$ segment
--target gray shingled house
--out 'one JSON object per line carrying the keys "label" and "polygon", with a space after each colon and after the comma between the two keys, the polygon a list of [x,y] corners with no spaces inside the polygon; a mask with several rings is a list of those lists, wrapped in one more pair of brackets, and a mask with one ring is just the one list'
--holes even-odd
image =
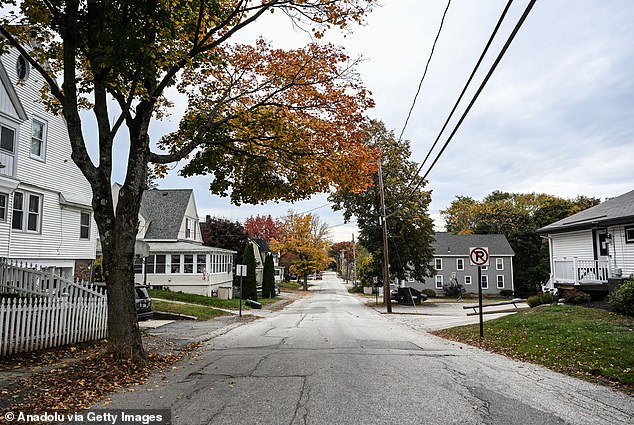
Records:
{"label": "gray shingled house", "polygon": [[490,265],[482,269],[482,289],[484,294],[499,294],[501,290],[514,290],[513,273],[513,260],[514,252],[504,235],[500,234],[490,234],[458,235],[445,232],[435,232],[433,267],[436,272],[435,276],[428,278],[423,282],[409,281],[404,284],[419,289],[432,289],[441,295],[443,291],[443,286],[452,282],[462,284],[468,293],[477,293],[477,267],[470,265],[469,257],[470,247],[489,247]]}
{"label": "gray shingled house", "polygon": [[[137,283],[145,282],[149,285],[168,287],[172,290],[209,296],[220,287],[231,287],[233,279],[233,258],[235,251],[225,249],[203,246],[194,194],[191,189],[151,189],[144,192],[139,214],[140,225],[137,239],[146,242],[149,246],[149,256],[136,262],[135,267],[135,279]],[[119,190],[116,186],[112,190]]]}
{"label": "gray shingled house", "polygon": [[589,292],[606,292],[609,279],[618,281],[634,273],[634,190],[633,190],[539,229],[538,232],[548,239],[549,244],[551,275],[549,282],[545,285],[545,290],[555,287],[583,285],[583,290]]}

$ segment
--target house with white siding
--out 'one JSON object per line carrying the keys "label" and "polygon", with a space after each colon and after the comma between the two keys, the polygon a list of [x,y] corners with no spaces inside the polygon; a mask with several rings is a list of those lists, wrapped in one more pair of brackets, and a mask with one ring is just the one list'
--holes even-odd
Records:
{"label": "house with white siding", "polygon": [[634,273],[634,190],[611,199],[542,228],[537,231],[549,240],[551,277],[545,289],[566,288],[582,285],[585,292],[607,292],[609,281],[617,281],[628,277]]}
{"label": "house with white siding", "polygon": [[96,226],[93,219],[91,206],[92,192],[89,184],[71,158],[71,145],[63,116],[53,114],[47,110],[39,95],[45,81],[14,48],[0,55],[0,257],[7,258],[54,269],[56,273],[70,277],[81,264],[87,268],[95,257]]}
{"label": "house with white siding", "polygon": [[[143,258],[138,258],[135,264],[135,281],[155,287],[169,288],[170,290],[209,296],[221,287],[231,288],[233,281],[233,258],[236,251],[203,245],[194,193],[192,189],[149,189],[143,193],[139,216],[140,225],[136,240],[147,243],[149,255]],[[116,183],[113,187],[113,195],[116,200],[119,187]]]}

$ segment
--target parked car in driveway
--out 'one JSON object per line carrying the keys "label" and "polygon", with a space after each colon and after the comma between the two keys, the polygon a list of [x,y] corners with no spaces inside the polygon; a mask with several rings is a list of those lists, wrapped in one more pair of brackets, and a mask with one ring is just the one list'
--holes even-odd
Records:
{"label": "parked car in driveway", "polygon": [[415,288],[407,287],[392,288],[390,294],[392,300],[404,305],[422,304],[429,297]]}
{"label": "parked car in driveway", "polygon": [[[152,300],[147,290],[147,287],[136,283],[135,288],[135,306],[138,320],[147,320],[153,318]],[[101,282],[91,284],[96,287],[101,288],[107,288],[105,283]]]}

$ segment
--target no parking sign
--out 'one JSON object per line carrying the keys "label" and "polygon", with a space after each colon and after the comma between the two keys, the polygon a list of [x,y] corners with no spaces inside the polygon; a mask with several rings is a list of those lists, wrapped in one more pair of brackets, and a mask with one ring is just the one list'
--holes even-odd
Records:
{"label": "no parking sign", "polygon": [[469,256],[470,260],[470,266],[489,266],[489,252],[488,247],[471,247]]}

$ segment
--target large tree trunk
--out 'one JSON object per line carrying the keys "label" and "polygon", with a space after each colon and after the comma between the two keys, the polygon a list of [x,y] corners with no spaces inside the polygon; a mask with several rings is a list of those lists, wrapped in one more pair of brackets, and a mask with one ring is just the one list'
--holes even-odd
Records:
{"label": "large tree trunk", "polygon": [[109,179],[100,178],[93,180],[89,179],[93,190],[93,208],[100,235],[103,258],[103,269],[108,295],[108,341],[110,351],[121,357],[145,358],[146,354],[142,342],[136,314],[135,303],[134,249],[139,225],[138,215],[147,175],[147,160],[145,155],[131,149],[130,157],[136,157],[128,163],[126,180],[119,192],[115,209]]}
{"label": "large tree trunk", "polygon": [[304,274],[303,277],[303,289],[304,291],[308,291],[308,284],[307,282],[308,278],[308,274]]}

